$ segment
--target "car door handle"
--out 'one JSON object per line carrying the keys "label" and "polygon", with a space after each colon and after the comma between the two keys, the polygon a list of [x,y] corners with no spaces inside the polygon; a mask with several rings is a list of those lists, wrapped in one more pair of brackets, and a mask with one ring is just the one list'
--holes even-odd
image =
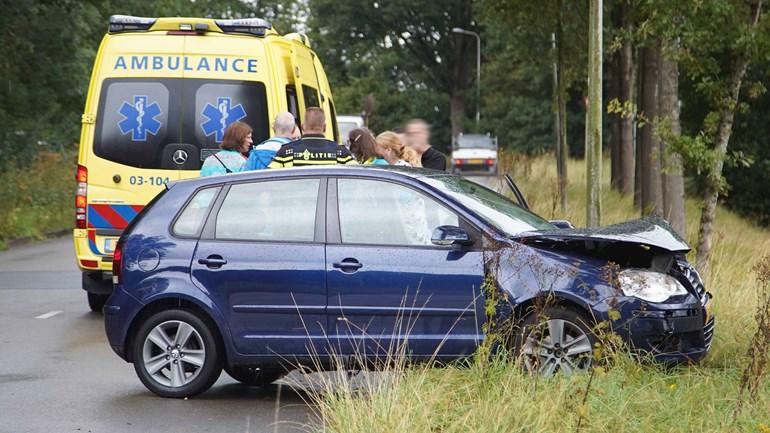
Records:
{"label": "car door handle", "polygon": [[226,264],[227,264],[227,260],[223,259],[223,257],[218,255],[211,255],[206,258],[197,260],[199,264],[205,265],[210,268],[219,268]]}
{"label": "car door handle", "polygon": [[344,271],[347,270],[356,270],[362,268],[363,264],[359,263],[356,259],[346,258],[340,262],[336,262],[332,264],[333,267]]}

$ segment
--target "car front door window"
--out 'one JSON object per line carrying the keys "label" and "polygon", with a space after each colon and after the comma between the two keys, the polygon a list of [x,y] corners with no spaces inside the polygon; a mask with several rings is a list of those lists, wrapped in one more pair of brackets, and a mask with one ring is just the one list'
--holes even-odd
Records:
{"label": "car front door window", "polygon": [[342,242],[352,244],[400,245],[409,246],[431,246],[431,234],[435,228],[442,225],[458,226],[458,216],[432,199],[410,188],[394,183],[363,179],[339,179],[339,211]]}

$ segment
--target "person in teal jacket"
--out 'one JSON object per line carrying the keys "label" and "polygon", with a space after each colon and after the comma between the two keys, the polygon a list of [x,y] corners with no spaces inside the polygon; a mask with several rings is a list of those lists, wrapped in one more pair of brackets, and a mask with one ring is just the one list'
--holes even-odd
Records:
{"label": "person in teal jacket", "polygon": [[300,131],[296,124],[294,116],[288,112],[281,112],[276,117],[273,128],[276,135],[264,141],[250,150],[247,162],[246,162],[241,171],[247,171],[265,169],[269,165],[276,153],[283,145],[296,140],[300,138]]}
{"label": "person in teal jacket", "polygon": [[239,172],[246,161],[244,154],[252,146],[252,128],[247,124],[242,122],[236,121],[227,126],[225,130],[223,140],[220,146],[222,150],[207,157],[202,166],[200,172],[200,176],[203,177]]}

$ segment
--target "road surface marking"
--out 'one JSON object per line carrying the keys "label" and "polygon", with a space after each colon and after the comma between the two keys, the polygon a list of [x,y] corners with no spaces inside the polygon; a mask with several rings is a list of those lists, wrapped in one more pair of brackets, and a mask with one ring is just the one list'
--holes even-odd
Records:
{"label": "road surface marking", "polygon": [[58,311],[51,311],[47,313],[37,316],[36,319],[48,319],[57,315],[63,312],[64,311],[60,311],[56,310]]}

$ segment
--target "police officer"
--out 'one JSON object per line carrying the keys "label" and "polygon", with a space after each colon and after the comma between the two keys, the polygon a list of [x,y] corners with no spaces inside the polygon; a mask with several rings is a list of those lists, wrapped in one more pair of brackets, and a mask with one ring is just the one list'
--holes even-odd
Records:
{"label": "police officer", "polygon": [[284,145],[278,151],[268,167],[273,168],[281,168],[341,164],[356,164],[356,160],[346,147],[324,137],[326,127],[324,111],[318,107],[308,107],[305,112],[303,128],[304,132],[302,138]]}

